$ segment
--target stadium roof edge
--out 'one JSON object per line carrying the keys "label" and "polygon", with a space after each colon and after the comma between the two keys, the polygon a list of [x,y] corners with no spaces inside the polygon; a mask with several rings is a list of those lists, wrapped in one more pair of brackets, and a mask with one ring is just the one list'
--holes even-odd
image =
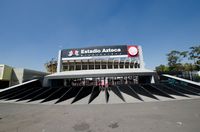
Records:
{"label": "stadium roof edge", "polygon": [[139,68],[141,69],[107,69],[91,70],[81,70],[81,72],[79,71],[65,71],[57,73],[51,74],[52,75],[48,75],[44,78],[52,79],[61,78],[74,78],[91,77],[100,77],[113,76],[117,76],[130,75],[128,74],[133,75],[133,74],[136,75],[144,75],[155,74],[157,73],[152,70],[146,69]]}

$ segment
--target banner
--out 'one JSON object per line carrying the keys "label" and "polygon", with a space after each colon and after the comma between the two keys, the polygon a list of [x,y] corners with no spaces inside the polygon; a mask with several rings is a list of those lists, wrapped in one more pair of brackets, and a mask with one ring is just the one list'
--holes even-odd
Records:
{"label": "banner", "polygon": [[124,55],[128,55],[130,57],[136,56],[138,53],[138,51],[137,46],[118,45],[114,45],[116,46],[99,46],[95,47],[81,48],[67,49],[63,49],[61,52],[61,57],[63,58],[80,57],[87,57],[104,56],[109,56]]}

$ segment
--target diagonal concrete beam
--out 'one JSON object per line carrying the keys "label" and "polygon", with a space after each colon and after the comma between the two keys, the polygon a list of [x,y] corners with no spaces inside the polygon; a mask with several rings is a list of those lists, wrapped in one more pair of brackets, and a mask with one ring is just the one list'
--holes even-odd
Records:
{"label": "diagonal concrete beam", "polygon": [[90,98],[89,97],[88,105],[90,103],[99,95],[100,91],[99,86],[94,86],[96,87],[93,87]]}
{"label": "diagonal concrete beam", "polygon": [[122,94],[121,93],[119,88],[117,88],[119,87],[115,85],[111,87],[111,89],[119,98],[125,102],[126,102]]}

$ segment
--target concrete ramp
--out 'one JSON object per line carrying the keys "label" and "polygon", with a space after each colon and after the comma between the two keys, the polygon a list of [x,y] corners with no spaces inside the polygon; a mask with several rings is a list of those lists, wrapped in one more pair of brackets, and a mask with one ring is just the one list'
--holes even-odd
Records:
{"label": "concrete ramp", "polygon": [[200,83],[189,80],[178,77],[166,74],[163,74],[162,76],[173,79],[187,83],[195,85],[200,86]]}
{"label": "concrete ramp", "polygon": [[11,89],[21,86],[34,82],[38,81],[38,79],[32,79],[34,80],[27,81],[23,83],[12,86],[4,89],[1,89],[0,92],[1,92]]}

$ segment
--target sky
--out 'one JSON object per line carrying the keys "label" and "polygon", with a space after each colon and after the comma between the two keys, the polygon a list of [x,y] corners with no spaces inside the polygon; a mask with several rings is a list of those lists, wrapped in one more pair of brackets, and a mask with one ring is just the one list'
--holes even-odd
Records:
{"label": "sky", "polygon": [[166,54],[172,50],[178,50],[182,51],[187,50],[190,46],[200,45],[200,0],[0,0],[0,64],[6,64],[14,67],[18,67],[45,71],[44,64],[45,63],[53,58],[57,58],[58,50],[61,49],[86,47],[91,46],[114,45],[121,45],[125,44],[132,45],[141,45],[143,49],[144,60],[147,68],[152,69],[161,64],[167,64],[167,59]]}

